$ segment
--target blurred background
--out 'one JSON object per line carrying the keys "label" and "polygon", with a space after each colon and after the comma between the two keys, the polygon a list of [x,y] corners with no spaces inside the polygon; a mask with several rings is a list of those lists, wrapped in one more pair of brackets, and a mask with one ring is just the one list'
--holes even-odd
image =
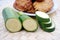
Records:
{"label": "blurred background", "polygon": [[55,4],[57,4],[57,8],[58,7],[56,11],[52,14],[50,14],[51,18],[53,19],[56,24],[56,30],[54,32],[50,33],[43,32],[41,29],[38,29],[38,31],[33,33],[28,32],[24,31],[17,33],[10,33],[5,29],[4,25],[4,21],[2,15],[2,9],[7,6],[12,7],[15,0],[0,0],[0,40],[60,40],[60,0],[54,0]]}

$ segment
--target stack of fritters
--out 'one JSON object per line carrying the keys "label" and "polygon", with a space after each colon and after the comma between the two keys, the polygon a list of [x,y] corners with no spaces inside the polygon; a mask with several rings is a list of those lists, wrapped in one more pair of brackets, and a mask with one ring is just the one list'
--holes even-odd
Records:
{"label": "stack of fritters", "polygon": [[53,6],[53,1],[51,0],[16,0],[14,3],[14,8],[20,11],[26,11],[24,12],[34,13],[35,11],[39,11],[46,12],[50,11]]}

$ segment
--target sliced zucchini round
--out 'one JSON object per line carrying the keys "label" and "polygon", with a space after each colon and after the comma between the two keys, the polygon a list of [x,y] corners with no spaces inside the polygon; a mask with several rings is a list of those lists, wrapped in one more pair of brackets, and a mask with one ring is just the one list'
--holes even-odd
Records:
{"label": "sliced zucchini round", "polygon": [[49,22],[50,21],[50,17],[45,13],[40,11],[37,11],[36,14],[36,19],[41,22]]}
{"label": "sliced zucchini round", "polygon": [[51,17],[49,22],[41,22],[44,24],[48,24],[52,23],[52,20]]}
{"label": "sliced zucchini round", "polygon": [[51,17],[49,22],[43,22],[40,24],[46,27],[50,27],[52,24],[52,22]]}
{"label": "sliced zucchini round", "polygon": [[53,21],[52,24],[50,27],[46,27],[46,29],[51,29],[55,27],[55,23]]}
{"label": "sliced zucchini round", "polygon": [[53,22],[52,25],[49,27],[42,26],[41,28],[45,31],[49,32],[53,32],[55,29],[55,24]]}
{"label": "sliced zucchini round", "polygon": [[53,32],[55,29],[55,27],[51,29],[43,29],[44,31],[49,32]]}

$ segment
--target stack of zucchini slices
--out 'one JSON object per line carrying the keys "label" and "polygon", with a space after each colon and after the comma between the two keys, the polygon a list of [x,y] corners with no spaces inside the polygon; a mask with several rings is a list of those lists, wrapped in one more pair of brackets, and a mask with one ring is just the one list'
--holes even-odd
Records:
{"label": "stack of zucchini slices", "polygon": [[36,18],[38,22],[41,27],[41,29],[42,29],[47,32],[53,32],[55,29],[55,25],[51,18],[45,13],[43,12],[37,11],[36,14]]}

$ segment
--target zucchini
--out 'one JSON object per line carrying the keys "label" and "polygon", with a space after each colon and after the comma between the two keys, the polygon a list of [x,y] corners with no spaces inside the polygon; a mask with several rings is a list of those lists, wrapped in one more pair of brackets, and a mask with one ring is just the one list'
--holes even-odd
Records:
{"label": "zucchini", "polygon": [[43,26],[41,27],[44,31],[49,32],[53,32],[55,29],[55,25],[53,21],[52,24],[50,27]]}
{"label": "zucchini", "polygon": [[2,12],[5,23],[5,25],[8,31],[13,32],[17,32],[21,30],[22,28],[21,21],[19,20],[19,16],[17,16],[17,12],[16,12],[12,9],[8,7],[4,8]]}
{"label": "zucchini", "polygon": [[50,20],[50,18],[46,13],[38,11],[36,13],[36,19],[41,22],[49,22]]}
{"label": "zucchini", "polygon": [[20,18],[23,25],[23,28],[27,31],[31,31],[29,32],[36,31],[38,29],[38,25],[36,21],[30,17],[24,14],[22,13],[24,12],[18,12],[19,16],[20,14],[19,20]]}
{"label": "zucchini", "polygon": [[50,27],[46,27],[46,29],[51,29],[55,27],[55,25],[53,21],[52,24]]}
{"label": "zucchini", "polygon": [[50,29],[43,29],[44,31],[48,32],[52,32],[56,29],[54,28]]}
{"label": "zucchini", "polygon": [[49,22],[43,22],[40,24],[46,27],[50,27],[52,24],[52,22],[51,17]]}

